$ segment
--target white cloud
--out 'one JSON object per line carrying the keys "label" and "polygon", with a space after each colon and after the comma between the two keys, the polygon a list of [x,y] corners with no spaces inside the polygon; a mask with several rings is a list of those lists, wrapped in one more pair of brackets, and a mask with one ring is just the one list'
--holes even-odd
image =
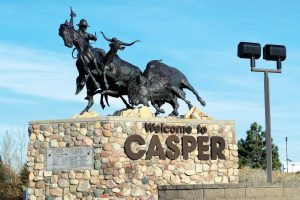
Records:
{"label": "white cloud", "polygon": [[[0,43],[0,58],[2,61],[0,64],[0,87],[4,87],[14,91],[14,92],[58,100],[71,101],[82,101],[87,102],[84,98],[86,95],[86,89],[84,88],[79,95],[75,96],[75,81],[78,74],[75,64],[75,60],[73,60],[69,54],[62,54],[36,49],[26,47],[18,45],[5,43]],[[113,108],[119,109],[123,107],[123,102],[119,99],[109,97],[109,102],[111,105],[110,111],[111,113]],[[12,103],[33,103],[23,99],[1,97],[0,102],[9,100]],[[94,97],[95,106],[99,106],[99,94]]]}
{"label": "white cloud", "polygon": [[0,87],[4,87],[19,93],[62,100],[76,100],[81,99],[74,95],[75,87],[75,81],[77,70],[70,55],[63,55],[36,49],[28,48],[18,45],[12,44],[0,43],[0,57],[1,61],[0,66]]}
{"label": "white cloud", "polygon": [[27,100],[16,98],[4,97],[0,97],[0,104],[4,103],[7,104],[29,104],[33,105],[38,104],[34,101]]}

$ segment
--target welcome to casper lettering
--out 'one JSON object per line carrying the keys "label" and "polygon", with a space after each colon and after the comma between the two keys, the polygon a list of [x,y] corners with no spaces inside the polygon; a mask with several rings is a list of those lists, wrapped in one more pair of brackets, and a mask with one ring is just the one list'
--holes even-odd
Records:
{"label": "welcome to casper lettering", "polygon": [[[192,133],[192,126],[171,126],[163,124],[157,125],[154,123],[145,123],[144,126],[146,133],[172,133],[172,135],[168,136],[165,142],[166,146],[168,147],[166,151],[164,151],[159,138],[156,134],[151,137],[150,143],[147,150],[140,150],[136,152],[132,152],[131,145],[132,143],[136,143],[139,145],[145,145],[145,141],[144,138],[137,134],[129,136],[126,140],[124,144],[125,154],[126,152],[127,156],[133,160],[137,160],[142,158],[146,153],[146,160],[150,160],[153,156],[157,156],[164,161],[167,157],[171,160],[176,160],[181,154],[183,157],[183,159],[187,160],[190,152],[193,152],[197,147],[198,152],[197,156],[199,160],[216,160],[217,158],[221,159],[225,159],[223,152],[225,148],[225,142],[224,138],[217,136],[207,137],[209,136],[200,136],[196,137],[189,135],[184,135],[180,137],[173,133],[188,134]],[[207,128],[199,124],[196,126],[197,134],[204,134],[207,132]],[[177,145],[181,140],[181,146]],[[208,142],[210,144],[204,144]]]}

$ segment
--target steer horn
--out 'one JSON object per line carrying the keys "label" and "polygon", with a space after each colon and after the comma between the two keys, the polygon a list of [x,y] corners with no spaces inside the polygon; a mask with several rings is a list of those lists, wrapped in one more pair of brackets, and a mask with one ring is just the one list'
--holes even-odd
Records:
{"label": "steer horn", "polygon": [[112,42],[112,39],[107,38],[103,32],[101,31],[102,36],[103,34],[104,39],[110,42]]}
{"label": "steer horn", "polygon": [[130,46],[137,42],[142,42],[139,40],[135,40],[135,41],[131,43],[127,43],[120,41],[121,43],[121,45],[128,46]]}

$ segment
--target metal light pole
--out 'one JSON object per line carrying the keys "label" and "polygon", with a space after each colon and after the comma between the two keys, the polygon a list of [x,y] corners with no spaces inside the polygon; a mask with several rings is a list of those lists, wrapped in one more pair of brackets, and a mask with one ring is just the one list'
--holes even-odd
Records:
{"label": "metal light pole", "polygon": [[281,73],[281,69],[276,70],[262,69],[251,68],[251,71],[254,72],[263,72],[264,74],[264,86],[265,106],[265,116],[266,136],[266,143],[267,167],[267,179],[268,183],[272,183],[272,146],[271,129],[271,125],[270,106],[270,97],[269,82],[269,78],[268,74],[271,73]]}
{"label": "metal light pole", "polygon": [[288,174],[288,160],[289,162],[288,156],[288,152],[287,143],[288,139],[286,136],[285,140],[286,138],[286,162],[287,168],[286,166],[287,172]]}
{"label": "metal light pole", "polygon": [[260,58],[261,54],[261,47],[259,43],[240,42],[238,46],[238,56],[241,58],[246,58],[250,59],[251,71],[254,72],[264,72],[264,85],[265,107],[265,116],[266,132],[267,166],[267,182],[272,184],[272,148],[271,127],[270,104],[269,78],[268,73],[281,73],[281,61],[284,61],[286,57],[286,50],[284,46],[280,45],[266,45],[263,49],[263,58],[267,60],[271,60],[276,61],[277,65],[277,69],[262,69],[256,68],[255,63],[255,59]]}

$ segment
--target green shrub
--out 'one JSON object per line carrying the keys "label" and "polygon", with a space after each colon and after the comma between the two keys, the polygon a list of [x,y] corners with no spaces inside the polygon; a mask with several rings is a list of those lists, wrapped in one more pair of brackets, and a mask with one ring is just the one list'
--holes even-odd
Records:
{"label": "green shrub", "polygon": [[27,184],[28,180],[28,174],[27,170],[24,166],[20,174],[15,173],[11,167],[4,164],[0,158],[0,199],[3,200],[22,200],[23,187]]}
{"label": "green shrub", "polygon": [[0,182],[0,194],[1,200],[22,200],[22,194],[23,188],[22,190],[22,185],[19,181],[19,183],[10,183]]}

